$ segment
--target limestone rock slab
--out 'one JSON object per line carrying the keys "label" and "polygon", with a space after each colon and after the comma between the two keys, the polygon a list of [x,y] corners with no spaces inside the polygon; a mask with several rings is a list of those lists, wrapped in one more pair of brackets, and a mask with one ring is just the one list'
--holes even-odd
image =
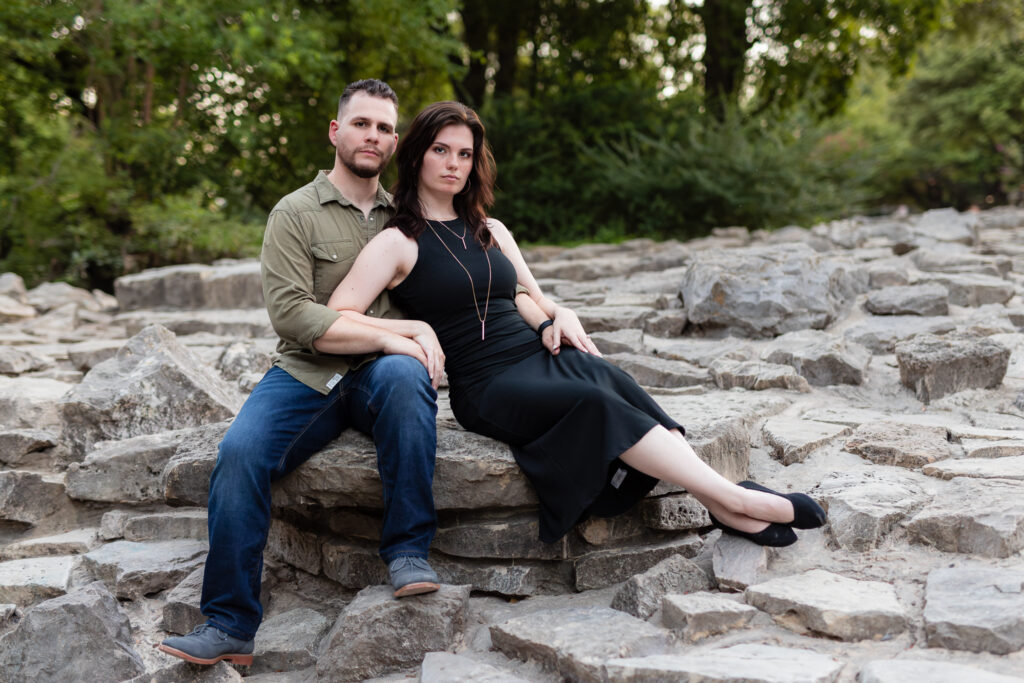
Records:
{"label": "limestone rock slab", "polygon": [[768,549],[743,538],[723,533],[717,540],[712,550],[712,568],[715,580],[719,587],[724,590],[743,591],[749,586],[760,582],[767,572],[768,558]]}
{"label": "limestone rock slab", "polygon": [[118,598],[135,599],[172,587],[203,563],[208,549],[208,543],[189,540],[174,540],[149,543],[139,543],[128,541],[116,541],[105,545],[83,556],[86,566],[97,579],[104,581]]}
{"label": "limestone rock slab", "polygon": [[1010,350],[992,339],[957,335],[936,336],[932,335],[923,335],[912,340],[901,342],[895,346],[902,384],[913,390],[919,399],[926,403],[946,395],[971,388],[993,388],[1001,384],[1009,363]]}
{"label": "limestone rock slab", "polygon": [[876,315],[898,315],[943,316],[949,313],[948,292],[940,283],[907,286],[887,287],[870,293],[865,303],[865,309]]}
{"label": "limestone rock slab", "polygon": [[909,681],[925,681],[932,683],[1019,683],[1022,679],[947,661],[903,660],[892,659],[871,661],[861,669],[858,678],[858,683],[905,683]]}
{"label": "limestone rock slab", "polygon": [[727,389],[739,387],[751,390],[762,390],[776,388],[787,389],[806,393],[811,391],[808,381],[790,365],[771,363],[758,360],[739,360],[727,358],[720,358],[712,362],[709,369],[712,378],[718,388]]}
{"label": "limestone rock slab", "polygon": [[819,568],[796,575],[776,579],[746,588],[745,595],[747,603],[771,614],[779,624],[794,631],[817,633],[849,641],[880,638],[901,633],[906,629],[908,621],[905,611],[898,601],[893,587],[887,583],[851,579]]}
{"label": "limestone rock slab", "polygon": [[994,440],[977,438],[961,438],[960,442],[966,458],[998,458],[1024,455],[1024,439],[1016,439]]}
{"label": "limestone rock slab", "polygon": [[678,633],[685,639],[692,641],[700,640],[709,636],[744,628],[758,611],[758,609],[711,592],[696,592],[684,595],[674,594],[664,595],[662,602],[662,624]]}
{"label": "limestone rock slab", "polygon": [[78,455],[83,456],[92,445],[101,440],[122,439],[219,421],[233,416],[242,403],[241,396],[218,375],[178,341],[170,331],[159,326],[150,326],[128,341],[115,357],[94,367],[60,404],[64,436]]}
{"label": "limestone rock slab", "polygon": [[[492,508],[497,500],[508,507],[537,505],[537,499],[532,487],[515,462],[508,445],[462,430],[439,426],[433,493],[437,510],[458,509]],[[273,497],[275,505],[320,505],[326,507],[343,507],[356,506],[377,509],[382,507],[381,487],[372,440],[354,430],[348,430],[275,486]],[[207,478],[215,459],[215,444],[211,443],[206,454]]]}
{"label": "limestone rock slab", "polygon": [[[121,683],[241,683],[245,680],[239,672],[226,662],[222,661],[212,666],[203,666],[193,664],[174,658],[174,662],[155,671],[150,671]],[[291,683],[291,679],[285,679],[277,678],[274,683]],[[172,659],[171,655],[165,655],[163,659]],[[252,683],[259,683],[256,679],[252,679]]]}
{"label": "limestone rock slab", "polygon": [[75,304],[88,310],[99,311],[101,306],[92,293],[85,289],[76,287],[64,282],[45,282],[26,292],[26,302],[35,308],[41,313],[46,313],[71,303]]}
{"label": "limestone rock slab", "polygon": [[175,452],[182,437],[189,430],[177,430],[144,435],[115,441],[101,441],[95,444],[82,462],[74,462],[69,465],[65,480],[69,496],[76,499],[112,503],[138,503],[162,501],[164,497],[160,479],[160,475],[167,462]]}
{"label": "limestone rock slab", "polygon": [[959,306],[978,307],[989,304],[1005,304],[1015,295],[1015,289],[1012,283],[999,277],[977,274],[930,274],[920,277],[917,282],[923,284],[933,283],[948,289],[949,303]]}
{"label": "limestone rock slab", "polygon": [[922,470],[925,474],[948,480],[957,477],[992,478],[1019,480],[1024,480],[1024,455],[1018,455],[993,459],[985,458],[968,458],[942,461],[925,466]]}
{"label": "limestone rock slab", "polygon": [[631,375],[640,385],[655,387],[677,387],[696,386],[706,384],[711,380],[707,370],[692,365],[684,361],[665,359],[633,353],[616,353],[605,358]]}
{"label": "limestone rock slab", "polygon": [[97,528],[83,528],[56,535],[34,538],[14,543],[4,546],[0,546],[0,560],[9,560],[41,557],[64,556],[87,553],[98,545]]}
{"label": "limestone rock slab", "polygon": [[476,683],[528,683],[527,679],[518,676],[507,670],[503,670],[463,655],[441,652],[430,652],[424,657],[421,667],[419,683],[449,683],[453,681],[472,681]]}
{"label": "limestone rock slab", "polygon": [[623,353],[639,353],[643,348],[643,331],[639,329],[621,329],[621,330],[593,333],[591,339],[600,352],[605,355]]}
{"label": "limestone rock slab", "polygon": [[771,342],[762,350],[761,359],[776,364],[790,365],[813,386],[824,386],[838,384],[861,384],[871,357],[868,349],[856,343],[816,330],[799,330],[782,335]]}
{"label": "limestone rock slab", "polygon": [[166,463],[160,475],[160,480],[165,500],[169,505],[188,506],[206,506],[208,498],[210,477],[216,462],[219,445],[231,423],[225,421],[203,426],[183,436],[174,454]]}
{"label": "limestone rock slab", "polygon": [[958,453],[958,448],[949,442],[947,429],[938,427],[890,422],[871,422],[860,425],[846,441],[844,449],[880,465],[891,465],[914,468],[953,457]]}
{"label": "limestone rock slab", "polygon": [[765,422],[762,431],[766,444],[770,446],[773,458],[786,465],[801,462],[812,452],[838,438],[849,434],[853,431],[848,427],[824,422],[778,417],[773,417]]}
{"label": "limestone rock slab", "polygon": [[[431,553],[430,563],[444,583],[466,584],[472,586],[474,590],[513,596],[552,594],[564,594],[573,590],[572,566],[570,562],[556,562],[523,560],[511,564],[507,561],[481,560],[448,557],[440,553]],[[377,567],[382,566],[378,557]]]}
{"label": "limestone rock slab", "polygon": [[533,659],[570,680],[603,681],[602,666],[605,661],[616,658],[639,657],[664,651],[670,643],[668,632],[619,611],[601,607],[546,610],[515,618],[490,627],[490,631],[493,647],[508,656],[526,660]]}
{"label": "limestone rock slab", "polygon": [[655,309],[644,306],[616,305],[610,306],[603,305],[601,306],[579,306],[574,309],[585,329],[591,332],[610,332],[618,330],[643,328],[646,320],[656,315]]}
{"label": "limestone rock slab", "polygon": [[128,335],[136,335],[147,327],[155,324],[163,327],[175,334],[183,336],[205,333],[212,335],[236,338],[266,338],[275,336],[266,307],[248,309],[229,308],[225,309],[193,310],[187,312],[142,310],[122,313],[114,317],[114,323],[123,326]]}
{"label": "limestone rock slab", "polygon": [[167,511],[133,515],[124,520],[121,536],[126,540],[139,542],[178,539],[206,540],[208,536],[207,511],[203,509],[178,509]]}
{"label": "limestone rock slab", "polygon": [[917,236],[927,241],[919,243],[922,247],[929,246],[927,242],[938,243],[947,243],[971,245],[977,241],[977,232],[979,220],[976,214],[958,212],[954,208],[930,209],[911,221],[911,230]]}
{"label": "limestone rock slab", "polygon": [[830,683],[837,680],[843,664],[828,656],[808,650],[757,644],[744,644],[714,650],[698,655],[659,655],[637,658],[627,658],[609,661],[605,667],[611,680],[631,681],[677,681],[689,683],[712,681],[723,683]]}
{"label": "limestone rock slab", "polygon": [[11,471],[0,471],[0,519],[10,521],[33,525],[58,509],[67,501],[64,485],[52,475],[42,475],[33,472]]}
{"label": "limestone rock slab", "polygon": [[36,317],[37,313],[36,309],[7,295],[0,294],[0,323],[15,323],[31,319]]}
{"label": "limestone rock slab", "polygon": [[77,558],[70,556],[58,556],[21,559],[0,562],[0,592],[5,602],[12,602],[20,606],[30,605],[65,594],[70,589],[72,573],[77,564]]}
{"label": "limestone rock slab", "polygon": [[688,321],[684,310],[680,308],[670,308],[666,310],[659,310],[652,316],[645,319],[643,325],[643,330],[647,334],[665,338],[678,336],[682,334]]}
{"label": "limestone rock slab", "polygon": [[616,593],[611,603],[612,608],[625,612],[641,619],[647,619],[658,609],[664,596],[668,594],[681,594],[710,589],[713,583],[700,567],[690,559],[676,555],[665,559],[644,572],[630,577]]}
{"label": "limestone rock slab", "polygon": [[934,569],[928,576],[925,593],[924,623],[927,646],[932,647],[1004,654],[1017,651],[1024,647],[1024,570],[980,566]]}
{"label": "limestone rock slab", "polygon": [[942,493],[909,520],[907,527],[912,541],[931,546],[947,552],[971,553],[989,557],[1010,557],[1024,548],[1024,482],[998,479],[985,480],[960,477],[951,480]]}
{"label": "limestone rock slab", "polygon": [[286,670],[302,669],[315,666],[317,646],[330,625],[329,620],[321,614],[309,608],[299,608],[270,617],[263,621],[256,636],[253,665],[248,670],[253,674]]}
{"label": "limestone rock slab", "polygon": [[39,429],[12,429],[0,431],[0,463],[8,466],[15,467],[32,464],[41,459],[39,452],[54,447],[57,442],[57,436],[52,432]]}
{"label": "limestone rock slab", "polygon": [[651,498],[647,498],[639,503],[644,524],[652,529],[672,531],[682,531],[700,529],[711,525],[707,509],[690,494],[677,494]]}
{"label": "limestone rock slab", "polygon": [[348,680],[368,678],[417,665],[427,652],[447,649],[461,633],[465,626],[470,590],[468,586],[443,585],[439,591],[410,599],[394,600],[391,586],[373,586],[360,591],[349,605],[345,608],[328,634],[322,641],[317,663],[317,672],[321,680]]}
{"label": "limestone rock slab", "polygon": [[[144,672],[145,666],[135,649],[130,622],[115,599],[102,584],[92,583],[72,593],[43,602],[27,610],[18,626],[0,639],[0,679],[60,683],[79,681],[123,680]],[[60,655],[55,657],[55,648],[58,644]]]}
{"label": "limestone rock slab", "polygon": [[72,384],[52,379],[29,377],[8,378],[0,376],[0,429],[38,429],[59,431],[60,421],[57,405],[61,398],[73,388]]}
{"label": "limestone rock slab", "polygon": [[574,561],[575,583],[576,589],[580,591],[606,587],[627,579],[634,575],[645,571],[664,559],[674,555],[681,555],[686,558],[694,558],[699,552],[704,542],[695,534],[686,534],[680,538],[658,544],[636,546],[597,551],[580,556]]}
{"label": "limestone rock slab", "polygon": [[820,500],[827,511],[829,520],[827,532],[840,547],[856,551],[864,551],[877,546],[895,526],[924,506],[931,497],[918,484],[901,471],[888,468],[874,468],[867,471],[837,472],[826,476],[813,491],[814,497]]}
{"label": "limestone rock slab", "polygon": [[184,309],[223,308],[260,308],[264,306],[260,276],[260,263],[254,259],[231,263],[214,265],[189,264],[147,269],[143,272],[116,278],[114,285],[115,296],[121,309],[126,311],[150,308]]}
{"label": "limestone rock slab", "polygon": [[838,261],[819,255],[804,243],[740,249],[701,251],[689,264],[680,288],[686,314],[691,323],[701,326],[727,328],[741,336],[768,337],[799,329],[824,328],[837,317],[845,302],[867,285],[858,281],[853,269]]}
{"label": "limestone rock slab", "polygon": [[17,375],[53,366],[53,360],[31,350],[2,346],[0,350],[0,373],[7,375]]}
{"label": "limestone rock slab", "polygon": [[525,516],[512,516],[502,519],[470,522],[438,528],[432,547],[451,556],[485,558],[560,559],[567,559],[567,549],[563,543],[542,543],[538,541],[539,524],[536,512]]}
{"label": "limestone rock slab", "polygon": [[314,575],[321,573],[321,539],[317,534],[311,531],[305,531],[280,519],[272,519],[268,536],[265,552],[267,556],[277,559]]}
{"label": "limestone rock slab", "polygon": [[68,345],[67,350],[69,359],[75,368],[84,372],[89,370],[100,363],[116,356],[117,352],[124,344],[126,339],[104,340],[88,340]]}
{"label": "limestone rock slab", "polygon": [[925,334],[942,335],[956,330],[956,323],[948,317],[885,316],[883,317],[869,317],[868,319],[850,326],[844,332],[844,338],[864,346],[876,354],[892,354],[897,343]]}
{"label": "limestone rock slab", "polygon": [[588,544],[595,546],[607,546],[620,545],[653,537],[646,524],[638,506],[613,517],[591,517],[576,525],[575,530]]}

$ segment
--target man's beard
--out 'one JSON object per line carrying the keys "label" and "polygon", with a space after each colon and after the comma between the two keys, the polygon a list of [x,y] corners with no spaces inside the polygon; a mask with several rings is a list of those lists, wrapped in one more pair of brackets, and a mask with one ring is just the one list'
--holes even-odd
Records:
{"label": "man's beard", "polygon": [[390,159],[390,156],[382,156],[379,164],[372,166],[358,165],[355,161],[355,154],[351,155],[351,158],[346,158],[342,154],[341,150],[338,150],[337,155],[342,164],[356,176],[360,178],[368,179],[378,176]]}

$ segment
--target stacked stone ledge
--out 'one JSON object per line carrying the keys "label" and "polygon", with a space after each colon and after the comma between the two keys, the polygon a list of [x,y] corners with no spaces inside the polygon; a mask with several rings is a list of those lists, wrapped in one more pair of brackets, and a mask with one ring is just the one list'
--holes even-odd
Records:
{"label": "stacked stone ledge", "polygon": [[[630,372],[682,423],[699,455],[731,480],[749,477],[783,490],[806,489],[828,509],[831,523],[790,548],[771,551],[712,530],[705,509],[684,491],[662,484],[629,514],[583,522],[558,544],[537,541],[536,500],[506,446],[460,430],[441,391],[435,494],[441,523],[430,556],[446,585],[436,597],[391,600],[378,555],[380,491],[372,442],[349,431],[276,485],[261,593],[266,612],[251,670],[216,666],[201,673],[148,648],[167,633],[183,633],[203,619],[197,609],[206,549],[206,497],[218,443],[245,396],[273,360],[273,334],[261,302],[258,263],[236,262],[157,269],[119,279],[116,298],[56,284],[27,291],[15,275],[0,278],[0,678],[127,680],[277,680],[353,680],[394,674],[430,680],[926,680],[944,666],[965,680],[1019,680],[1024,632],[1019,601],[1024,580],[1024,467],[1023,276],[1024,211],[962,214],[947,210],[906,218],[856,219],[766,233],[726,227],[701,240],[543,249],[529,255],[545,290],[577,311],[608,359]],[[54,642],[68,642],[66,656],[46,670]]]}

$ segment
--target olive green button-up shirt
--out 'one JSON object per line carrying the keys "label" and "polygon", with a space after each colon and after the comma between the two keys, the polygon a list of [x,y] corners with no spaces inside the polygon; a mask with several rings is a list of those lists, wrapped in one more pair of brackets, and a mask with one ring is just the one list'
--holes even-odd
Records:
{"label": "olive green button-up shirt", "polygon": [[[324,334],[340,315],[325,305],[333,291],[348,272],[361,249],[380,231],[393,214],[391,195],[378,185],[375,203],[368,218],[332,184],[323,170],[312,182],[283,198],[270,213],[262,246],[261,265],[263,291],[271,322],[280,339],[277,349],[280,355],[275,364],[304,384],[324,394],[328,393],[349,369],[353,369],[374,358],[375,354],[350,356],[322,353],[313,348],[313,342]],[[403,314],[391,305],[386,290],[371,305],[365,314],[376,317],[400,318]]]}

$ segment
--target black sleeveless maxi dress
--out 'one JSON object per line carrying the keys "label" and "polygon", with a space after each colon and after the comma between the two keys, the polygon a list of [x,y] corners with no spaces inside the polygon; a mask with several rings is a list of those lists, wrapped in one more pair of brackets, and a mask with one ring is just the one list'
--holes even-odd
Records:
{"label": "black sleeveless maxi dress", "polygon": [[[540,501],[540,540],[554,543],[588,515],[613,516],[631,507],[657,484],[657,480],[626,465],[618,457],[658,424],[683,431],[628,374],[606,361],[563,344],[558,356],[552,356],[517,310],[514,299],[517,280],[513,264],[496,247],[485,251],[469,234],[461,241],[465,225],[461,219],[440,223],[434,220],[418,238],[418,260],[407,278],[391,290],[392,298],[409,316],[431,324],[445,353],[452,409],[458,422],[466,429],[508,443],[518,464],[533,485]],[[483,339],[479,317],[486,311]],[[491,273],[488,298],[488,259]]]}

